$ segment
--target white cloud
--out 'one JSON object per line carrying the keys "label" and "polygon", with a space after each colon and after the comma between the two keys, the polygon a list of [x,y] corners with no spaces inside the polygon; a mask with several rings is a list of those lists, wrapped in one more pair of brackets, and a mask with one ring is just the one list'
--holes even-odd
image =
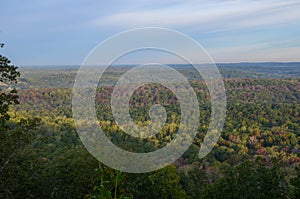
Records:
{"label": "white cloud", "polygon": [[[299,44],[292,46],[292,44],[300,40],[295,38],[287,43],[285,40],[290,38],[281,38],[281,33],[285,31],[290,32],[289,27],[294,31],[298,29],[292,25],[300,23],[300,0],[289,0],[285,1],[279,0],[230,0],[226,1],[214,0],[197,1],[193,0],[187,1],[179,1],[173,0],[173,4],[166,5],[166,1],[159,1],[155,0],[150,2],[157,6],[150,6],[149,1],[143,1],[132,10],[128,9],[123,12],[114,13],[94,20],[90,23],[97,27],[111,27],[132,28],[146,26],[161,26],[191,32],[194,37],[198,33],[208,33],[223,32],[211,38],[198,38],[198,41],[202,39],[209,41],[207,48],[216,62],[262,61],[299,61],[300,51]],[[281,31],[268,36],[271,30],[257,32],[249,30],[246,34],[241,30],[249,28],[259,27],[268,28],[272,26]],[[230,30],[237,30],[234,35],[225,33]],[[280,30],[280,26],[288,29]],[[208,46],[212,43],[214,47]],[[283,26],[280,25],[287,24]]]}
{"label": "white cloud", "polygon": [[181,1],[174,1],[174,5],[165,7],[149,8],[150,9],[145,8],[145,2],[141,5],[141,9],[130,11],[116,13],[93,20],[90,24],[97,26],[113,26],[131,28],[145,26],[160,26],[173,28],[177,28],[199,26],[207,30],[212,31],[219,29],[225,29],[249,27],[281,23],[298,20],[300,20],[300,1],[273,1],[269,0],[255,1],[246,1],[236,0],[234,1],[188,1],[188,3]]}
{"label": "white cloud", "polygon": [[299,61],[300,51],[300,47],[294,47],[272,48],[265,48],[267,47],[266,43],[261,45],[246,46],[232,47],[222,48],[209,50],[210,55],[211,55],[215,62],[251,62],[255,61],[255,62],[259,61],[264,62],[272,61],[276,62],[276,61],[280,62],[282,61],[293,62],[293,61],[297,62]]}

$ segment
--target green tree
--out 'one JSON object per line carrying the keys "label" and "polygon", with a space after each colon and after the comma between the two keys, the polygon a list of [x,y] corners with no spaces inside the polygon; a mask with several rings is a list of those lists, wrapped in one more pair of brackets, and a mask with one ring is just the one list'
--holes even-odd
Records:
{"label": "green tree", "polygon": [[[10,105],[19,103],[18,98],[17,92],[15,88],[11,88],[11,84],[13,83],[17,83],[17,80],[20,75],[21,74],[17,71],[18,67],[15,66],[10,64],[10,60],[4,56],[0,55],[0,106],[0,127],[3,127],[5,123],[9,118],[8,112],[9,106]],[[4,47],[1,43],[0,48]]]}
{"label": "green tree", "polygon": [[37,197],[46,198],[82,198],[91,193],[95,184],[97,184],[97,167],[98,163],[96,159],[93,158],[83,146],[75,146],[70,148],[65,148],[60,151],[60,155],[58,155],[48,162],[47,166],[44,170],[36,189],[40,195]]}
{"label": "green tree", "polygon": [[110,168],[99,163],[99,170],[98,168],[100,179],[100,184],[95,186],[94,188],[94,192],[91,196],[90,198],[93,199],[128,199],[133,197],[129,197],[129,194],[125,192],[124,186],[126,175],[123,173],[119,171]]}
{"label": "green tree", "polygon": [[300,197],[300,167],[296,168],[296,177],[291,180],[291,185],[293,186],[292,188],[292,192],[290,193],[291,197],[291,198],[295,199]]}
{"label": "green tree", "polygon": [[127,177],[129,177],[128,182],[130,182],[126,189],[133,194],[133,198],[138,198],[151,199],[155,198],[160,199],[166,199],[171,198],[176,199],[189,198],[180,183],[180,177],[174,165],[171,165],[159,170],[154,172],[143,174],[132,174]]}
{"label": "green tree", "polygon": [[192,197],[190,198],[198,199],[201,194],[203,190],[207,185],[208,181],[206,173],[203,169],[200,169],[200,168],[193,165],[188,165],[190,166],[185,166],[180,169],[180,181],[182,186],[188,195]]}
{"label": "green tree", "polygon": [[7,126],[11,127],[5,130],[0,129],[0,193],[0,198],[30,198],[35,190],[34,183],[33,183],[39,175],[38,176],[39,171],[40,163],[42,163],[37,155],[36,150],[34,150],[32,143],[36,137],[36,133],[37,133],[35,128],[39,122],[39,119],[35,118],[31,119],[22,119],[18,122],[7,121]]}
{"label": "green tree", "polygon": [[272,199],[277,198],[286,198],[284,183],[283,174],[280,173],[280,169],[276,166],[273,166],[270,168],[259,162],[255,163],[251,161],[247,161],[233,168],[229,168],[225,173],[224,177],[221,178],[212,184],[207,187],[202,194],[202,198],[208,198],[237,199],[244,198],[242,199],[264,198],[268,198]]}

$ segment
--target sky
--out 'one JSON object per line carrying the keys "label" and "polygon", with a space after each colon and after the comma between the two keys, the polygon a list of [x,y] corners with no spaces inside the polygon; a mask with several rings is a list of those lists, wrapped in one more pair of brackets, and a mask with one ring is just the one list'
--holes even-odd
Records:
{"label": "sky", "polygon": [[[109,37],[123,31],[134,28],[151,27],[169,28],[183,33],[194,39],[205,48],[215,62],[263,62],[267,61],[278,62],[291,62],[300,61],[300,0],[227,0],[223,1],[219,0],[125,0],[118,1],[102,0],[0,0],[0,43],[5,43],[4,49],[0,49],[0,53],[11,59],[13,64],[20,65],[77,65],[82,63],[85,58],[95,46]],[[136,58],[142,63],[146,55],[137,54],[132,60],[126,59],[126,63],[134,62]],[[164,56],[157,56],[157,62],[164,62]],[[176,62],[170,59],[166,62]]]}

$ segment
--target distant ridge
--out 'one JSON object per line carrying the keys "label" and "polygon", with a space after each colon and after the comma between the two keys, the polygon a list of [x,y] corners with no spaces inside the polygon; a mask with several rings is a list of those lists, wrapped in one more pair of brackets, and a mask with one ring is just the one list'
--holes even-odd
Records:
{"label": "distant ridge", "polygon": [[[251,66],[266,65],[268,66],[273,65],[299,65],[300,67],[300,62],[230,62],[226,63],[224,62],[220,62],[218,63],[214,63],[218,66],[228,66],[232,65],[237,66],[237,65],[242,66],[253,65]],[[81,66],[79,65],[21,65],[20,68],[27,68],[25,69],[34,68],[32,69],[37,68],[43,69],[45,68],[54,69],[60,69],[65,68],[63,69],[72,68],[78,68]],[[118,64],[114,65],[111,66],[115,67],[130,67],[139,65],[141,64]],[[178,64],[172,63],[174,64],[166,64],[164,65],[175,66],[188,66],[191,64]],[[100,67],[102,65],[96,65]]]}

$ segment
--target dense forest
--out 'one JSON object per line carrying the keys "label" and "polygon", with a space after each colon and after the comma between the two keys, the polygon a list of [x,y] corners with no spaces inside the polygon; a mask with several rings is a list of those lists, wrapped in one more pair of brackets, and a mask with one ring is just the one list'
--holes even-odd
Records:
{"label": "dense forest", "polygon": [[[150,198],[283,198],[300,198],[300,85],[299,64],[288,64],[283,66],[270,63],[254,65],[245,63],[240,65],[221,65],[220,69],[225,83],[227,99],[227,115],[222,134],[212,151],[204,159],[199,159],[198,152],[208,127],[210,115],[210,106],[209,93],[205,84],[189,67],[173,66],[188,78],[198,97],[201,118],[199,122],[198,133],[189,149],[174,163],[160,170],[142,174],[123,173],[112,169],[97,161],[83,146],[77,133],[72,115],[72,87],[76,73],[76,68],[20,68],[21,76],[16,86],[19,104],[11,105],[8,111],[9,119],[1,126],[0,161],[0,198]],[[156,84],[148,84],[137,89],[131,98],[130,105],[130,112],[134,121],[141,126],[146,125],[149,120],[148,112],[151,105],[159,103],[166,108],[167,122],[162,130],[154,136],[144,139],[135,138],[123,133],[113,119],[110,107],[110,98],[114,83],[128,68],[121,67],[108,70],[98,86],[96,98],[96,107],[99,124],[113,143],[126,150],[137,152],[148,152],[163,147],[173,139],[180,123],[180,110],[177,98],[169,89]],[[273,66],[275,71],[270,72]]]}

